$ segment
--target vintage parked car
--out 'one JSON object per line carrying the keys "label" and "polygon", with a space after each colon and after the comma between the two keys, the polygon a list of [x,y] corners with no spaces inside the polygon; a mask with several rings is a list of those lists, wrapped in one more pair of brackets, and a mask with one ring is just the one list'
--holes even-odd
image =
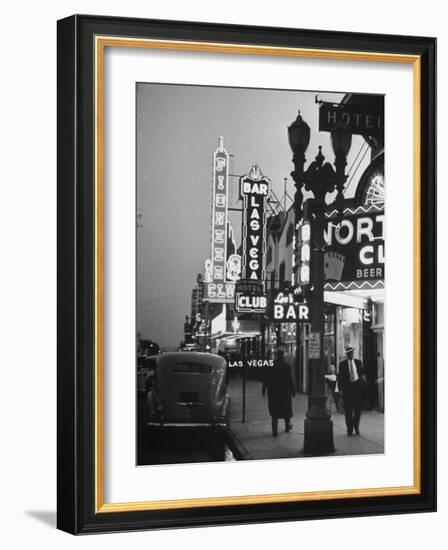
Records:
{"label": "vintage parked car", "polygon": [[226,379],[227,363],[221,356],[208,353],[192,352],[171,352],[160,355],[155,358],[156,364],[151,391],[147,396],[148,408],[148,426],[179,427],[207,427],[219,429],[228,427],[230,411],[230,398],[227,392],[227,383]]}

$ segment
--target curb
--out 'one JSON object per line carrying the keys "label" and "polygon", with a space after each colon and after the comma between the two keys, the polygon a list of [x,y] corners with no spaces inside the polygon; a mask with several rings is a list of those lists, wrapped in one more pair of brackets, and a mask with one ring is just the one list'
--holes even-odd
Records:
{"label": "curb", "polygon": [[226,434],[226,442],[232,452],[234,456],[237,461],[244,460],[252,460],[253,458],[252,456],[244,445],[239,439],[235,433],[228,427]]}

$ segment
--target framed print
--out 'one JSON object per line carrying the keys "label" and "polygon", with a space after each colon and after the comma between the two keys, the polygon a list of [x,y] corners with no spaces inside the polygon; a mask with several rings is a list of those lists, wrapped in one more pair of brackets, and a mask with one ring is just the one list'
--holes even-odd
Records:
{"label": "framed print", "polygon": [[72,534],[433,511],[436,507],[435,84],[436,39],[426,38],[73,15],[58,22],[58,527]]}

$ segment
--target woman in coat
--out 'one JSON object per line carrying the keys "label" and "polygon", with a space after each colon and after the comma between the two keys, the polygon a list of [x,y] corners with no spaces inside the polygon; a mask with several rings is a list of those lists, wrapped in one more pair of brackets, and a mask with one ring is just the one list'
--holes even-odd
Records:
{"label": "woman in coat", "polygon": [[262,388],[262,393],[264,397],[267,389],[268,397],[268,405],[269,413],[272,418],[272,431],[273,437],[277,437],[278,433],[278,419],[283,418],[285,422],[285,431],[288,432],[292,429],[292,425],[290,421],[293,415],[292,410],[292,402],[291,397],[295,395],[290,365],[284,360],[284,350],[277,350],[276,359],[272,367],[266,367]]}

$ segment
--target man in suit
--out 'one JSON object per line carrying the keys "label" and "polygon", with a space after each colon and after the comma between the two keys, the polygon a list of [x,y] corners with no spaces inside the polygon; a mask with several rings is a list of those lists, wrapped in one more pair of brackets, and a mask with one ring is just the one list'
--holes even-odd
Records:
{"label": "man in suit", "polygon": [[277,356],[273,367],[265,367],[266,369],[262,386],[262,395],[264,396],[267,389],[268,395],[268,406],[269,412],[272,418],[272,433],[273,437],[278,437],[278,419],[283,417],[285,424],[285,432],[289,432],[292,428],[291,419],[293,415],[292,408],[292,398],[295,394],[292,377],[291,368],[284,358],[284,350],[281,348],[277,350]]}
{"label": "man in suit", "polygon": [[343,397],[347,435],[352,437],[354,429],[356,435],[360,435],[359,427],[363,397],[363,384],[365,380],[364,370],[361,363],[358,359],[354,359],[354,348],[350,346],[346,348],[346,359],[340,362],[338,378],[339,387],[343,394]]}

